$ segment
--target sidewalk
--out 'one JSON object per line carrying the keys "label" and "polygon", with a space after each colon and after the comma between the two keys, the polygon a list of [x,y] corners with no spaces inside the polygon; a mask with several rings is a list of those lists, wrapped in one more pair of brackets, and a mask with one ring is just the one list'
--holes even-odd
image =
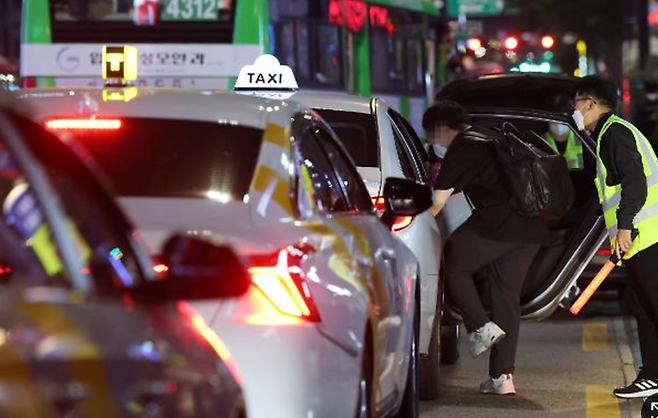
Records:
{"label": "sidewalk", "polygon": [[640,418],[641,401],[619,401],[611,392],[614,387],[620,386],[635,378],[635,365],[632,352],[636,342],[630,344],[622,316],[606,316],[586,318],[574,318],[565,313],[558,313],[551,319],[540,323],[524,322],[522,327],[515,379],[518,395],[510,397],[482,395],[477,390],[480,382],[487,377],[487,355],[474,360],[467,356],[466,338],[462,338],[462,357],[457,365],[443,367],[442,372],[442,395],[439,400],[421,404],[421,418],[449,417],[454,418],[498,417],[503,418],[534,417],[613,418]]}

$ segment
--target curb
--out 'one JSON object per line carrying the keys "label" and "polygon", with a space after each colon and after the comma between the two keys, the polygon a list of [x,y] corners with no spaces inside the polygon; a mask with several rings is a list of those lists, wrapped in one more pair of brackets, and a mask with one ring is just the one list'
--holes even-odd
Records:
{"label": "curb", "polygon": [[[625,326],[624,317],[613,319],[613,328],[616,342],[617,350],[620,360],[625,384],[627,385],[634,381],[637,374],[637,370],[633,355],[630,346]],[[641,410],[644,399],[637,399],[627,400],[619,399],[619,404],[621,417],[626,418],[641,418]]]}

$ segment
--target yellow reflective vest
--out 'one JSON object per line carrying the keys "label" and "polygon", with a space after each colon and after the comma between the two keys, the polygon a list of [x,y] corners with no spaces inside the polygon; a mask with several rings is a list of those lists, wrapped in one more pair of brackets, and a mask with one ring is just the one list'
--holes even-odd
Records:
{"label": "yellow reflective vest", "polygon": [[633,133],[638,151],[641,156],[647,183],[647,198],[642,208],[635,217],[633,221],[633,227],[639,230],[639,235],[634,241],[634,245],[624,258],[627,259],[658,242],[658,160],[654,151],[649,142],[637,128],[629,122],[613,114],[603,126],[597,140],[597,177],[595,181],[603,211],[605,222],[613,249],[615,245],[615,238],[618,232],[617,221],[617,212],[621,199],[621,185],[611,186],[606,185],[607,171],[600,155],[600,146],[602,137],[612,124],[619,123],[625,126]]}
{"label": "yellow reflective vest", "polygon": [[[582,169],[584,165],[582,144],[580,142],[576,137],[574,132],[570,130],[565,151],[563,155],[567,161],[568,168],[573,170]],[[549,130],[543,137],[546,142],[558,153],[558,149],[557,144],[551,132]]]}

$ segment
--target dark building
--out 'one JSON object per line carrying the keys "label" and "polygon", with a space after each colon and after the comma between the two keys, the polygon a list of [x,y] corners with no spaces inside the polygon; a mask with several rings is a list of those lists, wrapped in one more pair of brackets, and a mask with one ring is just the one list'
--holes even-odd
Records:
{"label": "dark building", "polygon": [[18,65],[20,46],[20,27],[21,5],[21,0],[0,0],[0,73],[5,72],[16,72]]}

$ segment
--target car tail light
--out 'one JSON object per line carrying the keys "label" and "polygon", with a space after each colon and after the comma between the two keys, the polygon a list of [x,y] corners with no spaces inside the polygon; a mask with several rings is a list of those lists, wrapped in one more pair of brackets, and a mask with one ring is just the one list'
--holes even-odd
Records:
{"label": "car tail light", "polygon": [[67,119],[61,118],[63,119],[52,119],[45,122],[45,126],[50,129],[57,130],[116,130],[121,128],[123,122],[119,119],[77,119],[73,118]]}
{"label": "car tail light", "polygon": [[311,322],[320,322],[320,317],[304,274],[300,266],[302,259],[314,250],[309,247],[296,247],[292,246],[281,250],[271,255],[251,257],[252,265],[249,269],[253,282],[257,287],[280,312],[293,317],[304,319]]}
{"label": "car tail light", "polygon": [[[392,229],[395,232],[401,231],[405,229],[410,226],[414,218],[415,217],[409,216],[402,217],[396,217]],[[372,197],[372,201],[377,211],[382,212],[385,210],[385,200],[383,196]]]}

